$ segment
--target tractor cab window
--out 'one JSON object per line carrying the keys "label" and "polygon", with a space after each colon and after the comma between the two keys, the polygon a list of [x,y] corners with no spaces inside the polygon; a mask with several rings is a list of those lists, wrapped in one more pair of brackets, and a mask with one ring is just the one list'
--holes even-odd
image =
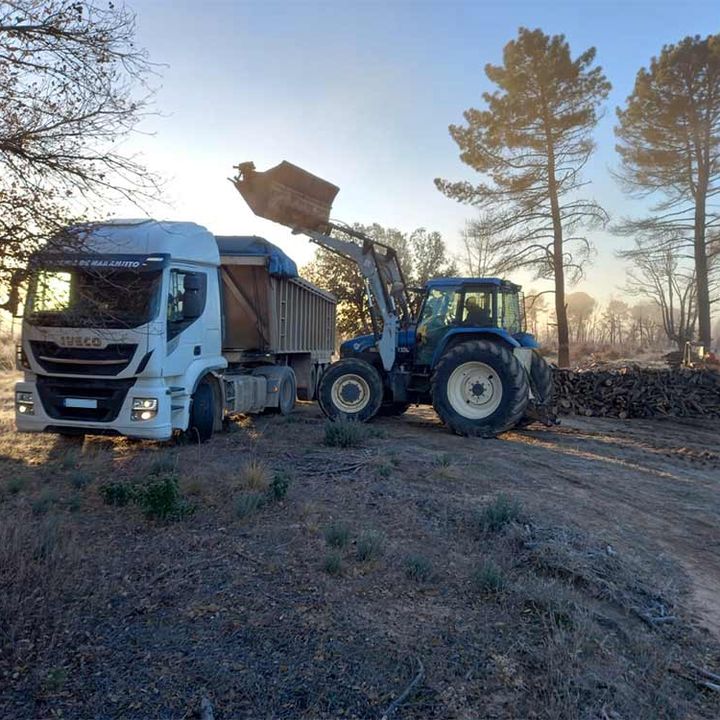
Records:
{"label": "tractor cab window", "polygon": [[416,360],[420,364],[430,364],[433,353],[438,343],[446,333],[449,326],[457,324],[461,295],[460,291],[454,288],[434,288],[429,291],[426,297],[418,323],[416,333],[418,344],[418,352]]}
{"label": "tractor cab window", "polygon": [[466,326],[481,327],[496,327],[497,325],[494,315],[493,302],[493,292],[484,290],[468,290],[465,294],[462,315],[462,324]]}
{"label": "tractor cab window", "polygon": [[499,294],[499,307],[501,314],[501,326],[510,333],[514,334],[522,332],[524,329],[523,317],[522,317],[518,293],[513,291],[509,292],[506,291]]}

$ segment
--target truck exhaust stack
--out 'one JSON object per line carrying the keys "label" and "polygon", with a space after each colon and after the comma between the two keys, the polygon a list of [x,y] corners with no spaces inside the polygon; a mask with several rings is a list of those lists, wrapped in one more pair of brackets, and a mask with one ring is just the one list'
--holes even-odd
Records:
{"label": "truck exhaust stack", "polygon": [[327,233],[330,228],[330,213],[333,201],[339,190],[336,186],[288,162],[284,161],[278,165],[263,172],[256,171],[253,162],[245,162],[235,166],[239,173],[231,180],[253,212],[259,216],[297,230]]}

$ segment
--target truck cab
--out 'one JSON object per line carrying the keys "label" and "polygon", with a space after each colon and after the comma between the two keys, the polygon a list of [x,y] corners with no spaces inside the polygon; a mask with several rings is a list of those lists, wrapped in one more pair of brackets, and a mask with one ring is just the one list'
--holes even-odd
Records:
{"label": "truck cab", "polygon": [[225,413],[292,410],[298,389],[311,396],[321,371],[330,361],[334,346],[335,298],[297,277],[297,269],[290,259],[264,239],[244,236],[218,238],[194,222],[114,221],[70,230],[64,245],[58,241],[31,259],[18,360],[24,379],[15,386],[16,425],[19,431],[67,434],[112,434],[165,441],[176,431],[191,431],[201,442],[221,428]]}

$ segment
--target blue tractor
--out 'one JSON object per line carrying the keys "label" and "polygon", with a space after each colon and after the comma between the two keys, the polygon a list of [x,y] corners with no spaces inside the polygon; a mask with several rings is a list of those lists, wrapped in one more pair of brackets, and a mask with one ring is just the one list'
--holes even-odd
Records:
{"label": "blue tractor", "polygon": [[329,221],[330,208],[339,188],[286,162],[264,172],[256,172],[252,163],[242,163],[233,182],[254,213],[280,223],[310,237],[312,241],[356,263],[366,283],[373,333],[350,339],[340,346],[340,360],[329,366],[318,381],[317,396],[321,408],[330,420],[368,421],[378,415],[401,415],[411,404],[431,404],[447,427],[460,435],[492,437],[504,431],[536,421],[552,424],[553,372],[538,351],[538,343],[525,329],[521,287],[500,278],[441,278],[428,281],[413,303],[394,249],[373,240],[347,226]]}

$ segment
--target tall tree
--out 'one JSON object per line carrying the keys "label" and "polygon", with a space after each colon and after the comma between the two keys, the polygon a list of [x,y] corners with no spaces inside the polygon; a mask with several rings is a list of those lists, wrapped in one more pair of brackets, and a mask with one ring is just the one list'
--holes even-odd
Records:
{"label": "tall tree", "polygon": [[421,287],[431,278],[457,276],[457,268],[454,262],[449,256],[447,247],[440,233],[435,231],[429,232],[424,228],[418,228],[410,234],[408,241],[412,260],[411,275],[407,278],[413,285]]}
{"label": "tall tree", "polygon": [[717,229],[720,217],[715,199],[720,189],[720,34],[706,37],[687,37],[677,44],[665,46],[658,58],[652,58],[649,69],[643,68],[638,73],[633,90],[624,109],[618,109],[617,147],[621,160],[621,177],[627,188],[640,194],[661,197],[655,207],[656,217],[644,222],[644,226],[662,231],[671,228],[679,231],[681,236],[690,236],[696,284],[699,338],[708,347],[711,341],[710,292],[708,239],[712,230]]}
{"label": "tall tree", "polygon": [[[683,260],[673,247],[653,237],[649,239],[636,238],[635,247],[618,253],[620,257],[630,262],[630,268],[627,273],[626,293],[644,298],[652,302],[660,310],[665,336],[682,350],[687,342],[693,338],[697,319],[697,298],[695,277],[692,263]],[[675,233],[665,233],[665,237],[674,237]]]}
{"label": "tall tree", "polygon": [[518,37],[505,46],[502,66],[487,65],[484,72],[499,89],[483,95],[487,110],[469,109],[464,114],[466,126],[450,126],[451,135],[461,149],[461,160],[484,176],[486,181],[476,186],[466,182],[455,183],[437,179],[436,186],[449,197],[478,206],[501,208],[497,230],[515,234],[515,251],[518,261],[535,267],[538,277],[554,277],[559,356],[560,365],[569,365],[569,341],[565,297],[566,272],[574,279],[579,276],[591,250],[590,242],[582,235],[581,228],[589,223],[604,223],[607,219],[604,210],[592,200],[580,197],[578,191],[583,184],[579,173],[595,148],[591,136],[598,119],[598,110],[611,88],[600,67],[593,67],[595,51],[592,47],[573,60],[565,36],[549,36],[540,31],[521,28]]}
{"label": "tall tree", "polygon": [[597,300],[585,292],[579,291],[567,295],[566,302],[567,313],[569,320],[569,325],[574,331],[574,340],[576,343],[589,341],[588,333],[590,328],[590,320],[597,305]]}
{"label": "tall tree", "polygon": [[500,218],[491,212],[484,212],[477,218],[466,222],[465,226],[461,231],[462,252],[461,259],[463,271],[473,277],[481,277],[502,276],[523,265],[520,258],[516,255],[515,238],[513,234],[497,229],[505,222],[504,218]]}
{"label": "tall tree", "polygon": [[135,20],[133,14],[121,5],[79,0],[15,0],[0,3],[0,101],[4,110],[0,118],[0,283],[11,289],[5,305],[9,308],[17,301],[17,285],[10,284],[10,276],[25,264],[30,253],[50,241],[66,225],[82,221],[101,204],[108,205],[121,198],[138,198],[155,192],[155,181],[136,160],[118,152],[118,141],[133,129],[145,111],[148,93],[144,83],[152,70],[145,52],[134,45]]}

